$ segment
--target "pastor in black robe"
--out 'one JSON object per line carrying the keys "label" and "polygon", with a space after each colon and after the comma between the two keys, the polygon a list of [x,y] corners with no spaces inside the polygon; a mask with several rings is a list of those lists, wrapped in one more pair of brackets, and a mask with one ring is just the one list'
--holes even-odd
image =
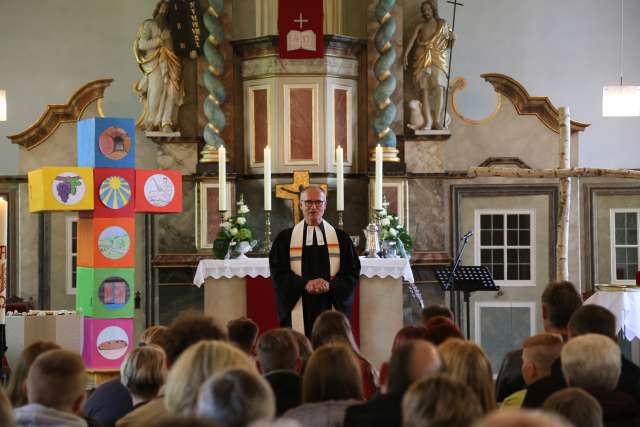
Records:
{"label": "pastor in black robe", "polygon": [[[290,245],[293,228],[289,228],[281,232],[274,241],[269,257],[271,277],[276,297],[277,311],[280,325],[284,327],[291,327],[291,313],[299,298],[302,298],[305,334],[310,338],[314,320],[324,311],[329,310],[333,307],[351,319],[352,308],[354,293],[360,274],[360,261],[350,237],[342,230],[336,228],[340,252],[340,268],[335,277],[331,280],[328,246],[324,245],[319,246],[314,232],[313,245],[307,246],[304,237],[302,255],[302,277],[292,272],[290,264]],[[320,294],[310,294],[304,289],[307,281],[323,277],[329,284],[330,291]],[[323,234],[324,242],[328,242],[322,223],[319,227]],[[307,232],[307,223],[304,224],[303,237]]]}

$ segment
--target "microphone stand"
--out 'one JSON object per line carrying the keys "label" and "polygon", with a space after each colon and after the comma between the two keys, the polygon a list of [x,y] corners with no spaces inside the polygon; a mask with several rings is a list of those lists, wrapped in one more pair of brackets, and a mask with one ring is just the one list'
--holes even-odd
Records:
{"label": "microphone stand", "polygon": [[[452,307],[455,306],[454,292],[455,290],[455,274],[460,264],[462,255],[467,244],[473,233],[466,233],[462,238],[462,245],[457,253],[452,267],[449,274],[447,281],[447,289],[449,289],[451,293],[450,296],[450,303]],[[469,306],[469,293],[464,291],[464,300],[467,305],[466,321],[466,325],[467,339],[471,338],[470,337],[470,329]],[[456,308],[456,314],[458,311],[456,306]]]}

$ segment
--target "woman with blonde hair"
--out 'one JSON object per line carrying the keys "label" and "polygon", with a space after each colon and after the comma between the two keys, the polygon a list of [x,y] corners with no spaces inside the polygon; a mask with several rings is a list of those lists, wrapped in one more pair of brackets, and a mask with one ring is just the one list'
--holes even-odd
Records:
{"label": "woman with blonde hair", "polygon": [[314,349],[326,344],[342,343],[348,346],[355,355],[361,372],[364,397],[367,401],[379,390],[379,373],[365,357],[361,353],[355,341],[352,331],[351,325],[347,317],[341,312],[334,310],[324,312],[315,320],[312,331],[311,341]]}
{"label": "woman with blonde hair", "polygon": [[446,341],[437,348],[445,365],[445,370],[453,378],[469,386],[474,392],[479,399],[485,414],[496,409],[495,393],[495,389],[490,362],[483,350],[478,346],[471,342],[459,339],[451,338]]}
{"label": "woman with blonde hair", "polygon": [[29,370],[32,364],[39,355],[47,351],[61,349],[59,345],[53,342],[43,341],[36,341],[25,348],[22,352],[14,368],[8,385],[6,389],[7,395],[13,407],[16,408],[28,404],[27,397],[24,384],[25,384]]}
{"label": "woman with blonde hair", "polygon": [[153,345],[146,345],[146,346],[134,349],[126,358],[121,367],[120,374],[120,379],[122,383],[128,390],[131,396],[134,409],[148,402],[157,396],[160,389],[164,384],[167,376],[166,361],[166,356],[164,352],[160,347]]}
{"label": "woman with blonde hair", "polygon": [[363,393],[360,370],[355,356],[349,347],[343,344],[329,344],[319,347],[311,356],[303,376],[302,385],[302,405],[285,412],[282,417],[296,420],[306,427],[342,427],[346,409],[352,405],[362,403]]}
{"label": "woman with blonde hair", "polygon": [[198,397],[198,391],[202,384],[212,375],[224,369],[231,368],[245,369],[252,372],[258,373],[255,362],[241,350],[229,343],[218,341],[202,341],[193,345],[182,353],[170,370],[165,390],[165,406],[172,415],[186,416],[194,413]]}

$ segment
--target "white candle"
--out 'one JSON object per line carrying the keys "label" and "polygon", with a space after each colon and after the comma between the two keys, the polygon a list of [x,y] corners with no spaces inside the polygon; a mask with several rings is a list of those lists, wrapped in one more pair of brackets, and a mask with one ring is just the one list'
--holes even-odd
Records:
{"label": "white candle", "polygon": [[219,200],[219,211],[226,211],[227,209],[226,179],[226,150],[224,146],[220,146],[218,149],[218,178],[219,190],[218,194]]}
{"label": "white candle", "polygon": [[377,145],[375,152],[375,167],[374,206],[374,210],[382,210],[382,194],[383,166],[383,151],[381,146]]}
{"label": "white candle", "polygon": [[344,211],[344,171],[343,150],[341,146],[338,146],[336,150],[336,174],[337,178],[336,187],[336,207],[338,211]]}
{"label": "white candle", "polygon": [[271,211],[271,153],[270,148],[268,145],[264,150],[263,160],[264,162],[264,211]]}

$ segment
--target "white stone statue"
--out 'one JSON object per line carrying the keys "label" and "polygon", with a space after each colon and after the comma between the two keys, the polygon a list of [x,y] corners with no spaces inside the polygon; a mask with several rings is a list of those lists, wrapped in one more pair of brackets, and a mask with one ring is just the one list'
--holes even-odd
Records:
{"label": "white stone statue", "polygon": [[160,131],[164,133],[173,133],[178,130],[178,111],[183,102],[184,92],[182,80],[182,71],[181,60],[173,51],[171,33],[167,22],[168,2],[162,0],[157,3],[152,19],[145,20],[139,29],[134,46],[134,53],[140,68],[144,75],[133,87],[145,106],[140,126],[147,131]]}
{"label": "white stone statue", "polygon": [[410,51],[415,47],[411,64],[413,71],[413,78],[414,84],[421,96],[423,123],[422,129],[445,129],[447,125],[445,117],[444,106],[445,89],[447,84],[448,66],[448,50],[453,44],[456,38],[455,34],[445,20],[439,17],[437,7],[437,0],[425,0],[421,5],[421,10],[424,20],[418,24],[406,47],[404,61],[405,69],[409,64]]}

